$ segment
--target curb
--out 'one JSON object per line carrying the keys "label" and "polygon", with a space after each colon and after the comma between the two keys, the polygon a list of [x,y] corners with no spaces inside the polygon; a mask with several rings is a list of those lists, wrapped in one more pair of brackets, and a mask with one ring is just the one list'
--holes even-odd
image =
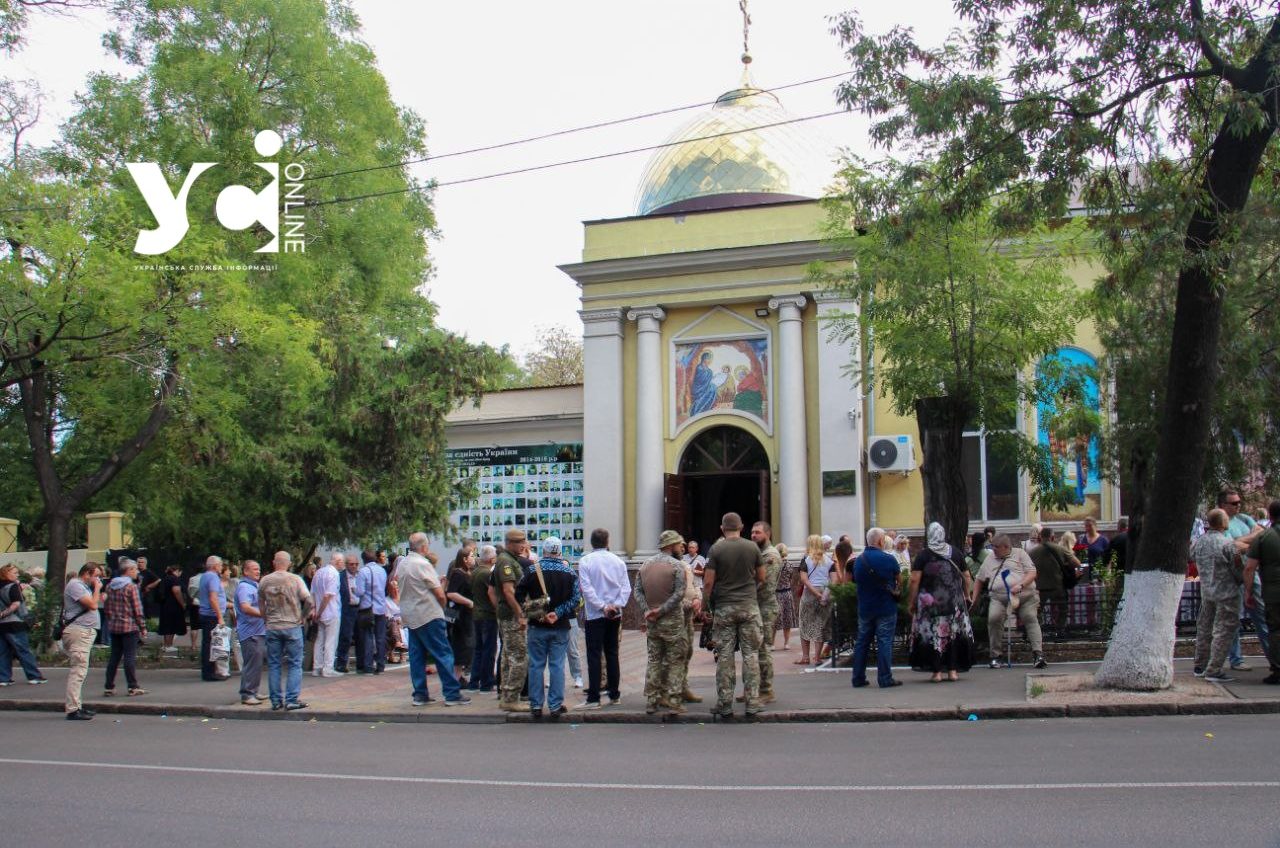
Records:
{"label": "curb", "polygon": [[[1190,704],[1167,701],[1141,703],[1074,705],[1008,704],[983,707],[826,709],[767,711],[749,719],[738,713],[731,719],[722,719],[707,713],[688,713],[678,716],[650,715],[643,712],[590,712],[538,723],[550,724],[711,724],[859,723],[965,721],[972,713],[980,720],[1016,720],[1027,719],[1280,714],[1280,701],[1220,699]],[[330,710],[305,710],[293,712],[252,711],[233,706],[216,706],[125,703],[96,703],[90,707],[102,715],[127,715],[191,717],[215,719],[300,722],[315,721],[363,723],[496,725],[536,723],[529,714],[388,713]],[[50,700],[0,700],[0,711],[63,712],[63,704]]]}
{"label": "curb", "polygon": [[[85,702],[89,707],[100,715],[137,715],[159,717],[186,717],[235,720],[306,722],[310,720],[359,723],[436,724],[464,724],[491,725],[504,723],[504,716],[428,713],[387,713],[308,709],[288,712],[256,711],[234,706],[220,706]],[[0,701],[0,711],[64,712],[64,705],[60,702],[13,699]]]}

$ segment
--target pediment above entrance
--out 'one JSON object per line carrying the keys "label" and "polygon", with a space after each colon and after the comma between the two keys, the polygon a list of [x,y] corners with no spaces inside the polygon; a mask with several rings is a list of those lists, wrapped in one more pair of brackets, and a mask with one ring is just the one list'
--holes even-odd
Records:
{"label": "pediment above entrance", "polygon": [[672,340],[676,342],[715,339],[756,337],[769,336],[769,329],[767,325],[751,320],[722,306],[716,306],[692,321],[673,335]]}

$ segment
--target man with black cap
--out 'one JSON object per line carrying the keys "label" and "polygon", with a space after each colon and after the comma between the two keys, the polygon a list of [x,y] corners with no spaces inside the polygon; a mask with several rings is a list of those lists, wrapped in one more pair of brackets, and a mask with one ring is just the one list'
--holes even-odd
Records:
{"label": "man with black cap", "polygon": [[717,702],[712,715],[722,719],[731,718],[735,685],[734,644],[741,653],[746,715],[751,718],[762,710],[759,695],[759,650],[762,639],[762,623],[757,598],[757,587],[766,581],[766,568],[763,553],[756,543],[741,537],[743,522],[738,513],[730,512],[723,516],[721,526],[723,537],[711,547],[704,573],[704,594],[713,609],[713,641],[719,646],[716,677]]}
{"label": "man with black cap", "polygon": [[658,545],[660,552],[645,562],[639,571],[634,592],[637,603],[644,614],[644,627],[647,631],[647,658],[645,688],[646,713],[655,714],[662,708],[676,715],[685,712],[683,705],[684,677],[682,673],[688,648],[688,638],[682,606],[685,594],[686,568],[679,558],[684,548],[684,539],[674,530],[666,530],[661,534]]}

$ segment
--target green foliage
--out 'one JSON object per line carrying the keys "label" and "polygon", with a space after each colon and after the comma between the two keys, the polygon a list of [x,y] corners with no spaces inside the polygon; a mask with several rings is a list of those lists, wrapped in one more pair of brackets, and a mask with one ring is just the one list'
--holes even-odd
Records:
{"label": "green foliage", "polygon": [[[856,629],[858,619],[857,598],[857,585],[851,580],[847,582],[828,586],[832,604],[844,625]],[[899,597],[897,601],[899,622],[905,621],[909,618],[908,599],[908,587],[910,580],[910,572],[902,571],[899,577]]]}
{"label": "green foliage", "polygon": [[[1218,353],[1219,389],[1214,399],[1213,422],[1200,491],[1206,503],[1225,486],[1262,493],[1273,490],[1280,475],[1280,374],[1276,353],[1280,348],[1280,223],[1275,211],[1280,203],[1280,189],[1273,178],[1277,165],[1274,152],[1267,158],[1267,170],[1256,177],[1248,211],[1240,218],[1238,240],[1228,253],[1228,269],[1221,283],[1224,295],[1221,342]],[[1103,440],[1105,469],[1131,492],[1147,487],[1155,459],[1155,444],[1151,436],[1151,411],[1164,403],[1166,384],[1163,362],[1171,343],[1178,265],[1183,249],[1179,207],[1189,202],[1182,192],[1185,175],[1170,163],[1160,162],[1147,169],[1142,225],[1129,228],[1124,240],[1104,241],[1107,273],[1096,286],[1090,299],[1100,332],[1111,350],[1107,376],[1116,384],[1115,409],[1117,423]]]}
{"label": "green foliage", "polygon": [[[1280,104],[1273,95],[1280,64],[1280,21],[1274,4],[1260,0],[1128,2],[1124,0],[955,0],[962,25],[940,46],[924,45],[904,26],[879,35],[867,32],[856,12],[841,16],[833,26],[854,68],[837,96],[845,105],[870,116],[873,141],[907,160],[929,164],[899,169],[891,187],[892,206],[907,226],[940,210],[959,220],[1000,200],[993,224],[1014,235],[1037,222],[1085,211],[1113,270],[1127,266],[1132,273],[1116,274],[1111,310],[1110,350],[1134,361],[1116,365],[1117,388],[1136,434],[1145,431],[1150,448],[1138,444],[1139,435],[1119,434],[1115,461],[1128,469],[1128,499],[1138,520],[1149,510],[1151,521],[1138,540],[1135,568],[1184,569],[1189,526],[1207,476],[1205,459],[1236,434],[1228,421],[1215,420],[1219,340],[1230,323],[1229,274],[1250,215],[1249,196],[1257,182],[1275,178],[1274,134],[1280,122]],[[1168,288],[1131,286],[1154,243],[1156,237]],[[1245,411],[1255,432],[1263,415]],[[1246,368],[1246,380],[1262,376]]]}
{"label": "green foliage", "polygon": [[[418,292],[430,273],[425,237],[435,230],[429,192],[396,163],[425,154],[423,123],[395,105],[346,3],[317,0],[157,0],[122,7],[108,46],[138,69],[131,77],[92,75],[58,143],[44,152],[24,149],[22,160],[0,174],[5,201],[0,226],[11,239],[0,250],[0,298],[10,319],[0,322],[4,380],[45,380],[44,434],[32,444],[51,444],[55,485],[42,488],[44,513],[100,505],[132,510],[136,537],[153,545],[190,545],[239,554],[303,547],[315,542],[444,527],[452,484],[443,464],[443,417],[461,402],[482,392],[502,369],[500,352],[471,344],[434,326],[435,307]],[[253,136],[269,127],[285,139],[278,161],[305,165],[307,200],[389,192],[388,196],[305,208],[306,253],[256,254],[267,239],[260,227],[229,232],[214,217],[214,199],[226,184],[266,185]],[[191,229],[158,270],[132,252],[136,231],[154,226],[150,211],[124,167],[125,162],[159,162],[172,186],[180,185],[192,162],[220,163],[195,182],[187,202]],[[0,399],[0,449],[9,460],[27,430],[17,394]],[[163,413],[139,462],[118,464],[104,480],[94,475],[143,431],[158,410]],[[0,509],[30,520],[32,476],[0,497]],[[273,270],[239,269],[269,262]]]}
{"label": "green foliage", "polygon": [[[941,205],[912,200],[913,216],[903,217],[896,187],[904,170],[921,170],[886,162],[874,166],[852,159],[842,173],[842,194],[828,202],[828,234],[853,261],[847,271],[818,266],[814,271],[826,285],[860,304],[858,310],[840,315],[833,329],[843,341],[860,341],[868,363],[852,363],[846,370],[855,381],[865,379],[864,392],[882,391],[898,415],[914,415],[921,399],[941,396],[961,400],[970,415],[965,429],[986,429],[1031,477],[1037,502],[1047,506],[1066,502],[1069,495],[1057,466],[1038,443],[1011,429],[1019,407],[1036,403],[1047,394],[1066,398],[1082,384],[1077,375],[1033,372],[1030,366],[1071,340],[1083,311],[1063,267],[1063,256],[1073,250],[1078,228],[1035,228],[1010,241],[997,224],[1002,209],[993,205],[963,217],[951,217]],[[959,458],[941,455],[925,460],[947,465],[958,476]],[[1083,405],[1061,404],[1060,415],[1082,409]]]}

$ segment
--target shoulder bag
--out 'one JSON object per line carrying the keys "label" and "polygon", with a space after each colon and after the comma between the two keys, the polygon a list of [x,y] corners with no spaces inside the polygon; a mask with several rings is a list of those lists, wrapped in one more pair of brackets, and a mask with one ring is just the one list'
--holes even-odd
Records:
{"label": "shoulder bag", "polygon": [[529,622],[543,622],[549,612],[550,599],[547,590],[541,567],[539,562],[535,562],[534,567],[536,576],[542,592],[540,597],[526,599],[522,605],[522,610],[525,617]]}

